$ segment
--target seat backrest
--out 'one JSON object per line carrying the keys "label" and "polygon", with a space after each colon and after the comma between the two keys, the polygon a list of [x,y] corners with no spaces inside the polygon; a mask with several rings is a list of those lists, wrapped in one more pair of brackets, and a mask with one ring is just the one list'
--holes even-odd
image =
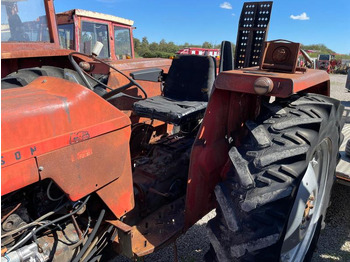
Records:
{"label": "seat backrest", "polygon": [[222,41],[220,51],[220,61],[219,72],[227,71],[235,69],[234,68],[234,46],[232,42],[228,41]]}
{"label": "seat backrest", "polygon": [[208,101],[215,78],[216,72],[216,65],[213,57],[196,55],[181,55],[173,60],[173,61],[164,84],[164,96],[174,100],[189,101]]}

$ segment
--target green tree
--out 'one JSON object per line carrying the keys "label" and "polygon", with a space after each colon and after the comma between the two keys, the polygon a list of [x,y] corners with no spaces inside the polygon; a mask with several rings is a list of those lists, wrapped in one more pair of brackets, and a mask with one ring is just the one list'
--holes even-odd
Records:
{"label": "green tree", "polygon": [[154,42],[153,42],[149,45],[149,49],[152,51],[156,51],[160,48],[159,47],[158,43]]}
{"label": "green tree", "polygon": [[202,45],[203,48],[209,48],[209,49],[213,48],[213,45],[210,43],[206,41],[206,43],[205,41]]}
{"label": "green tree", "polygon": [[166,52],[167,50],[167,41],[166,43],[165,39],[162,39],[159,43],[159,51]]}
{"label": "green tree", "polygon": [[137,49],[141,46],[141,43],[139,39],[135,38],[133,38],[134,46],[135,51]]}
{"label": "green tree", "polygon": [[149,43],[147,37],[143,37],[142,40],[141,44],[142,48],[144,48],[148,49],[149,47]]}

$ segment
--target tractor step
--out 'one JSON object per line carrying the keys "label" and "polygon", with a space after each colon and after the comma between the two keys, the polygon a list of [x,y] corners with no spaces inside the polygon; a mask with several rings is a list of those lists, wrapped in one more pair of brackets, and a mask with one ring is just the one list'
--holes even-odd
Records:
{"label": "tractor step", "polygon": [[115,250],[130,258],[142,257],[151,253],[172,242],[183,233],[184,219],[185,201],[184,197],[182,197],[162,207],[145,218],[135,226],[129,226],[120,221],[107,221],[114,225],[118,230],[118,236],[114,241],[114,246]]}
{"label": "tractor step", "polygon": [[339,152],[341,156],[341,158],[337,166],[336,171],[336,175],[340,183],[344,183],[350,186],[350,156],[346,154],[346,148],[347,144],[350,139],[350,107],[345,107],[344,113],[343,116],[343,120],[345,123],[342,132],[344,136],[344,139],[341,146],[340,147]]}

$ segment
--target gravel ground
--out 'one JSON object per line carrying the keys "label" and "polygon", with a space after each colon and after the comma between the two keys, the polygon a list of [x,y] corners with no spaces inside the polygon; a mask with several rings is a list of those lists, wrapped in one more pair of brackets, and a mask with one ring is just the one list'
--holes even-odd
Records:
{"label": "gravel ground", "polygon": [[[350,187],[339,184],[335,184],[333,191],[331,202],[332,204],[328,211],[326,219],[327,226],[322,232],[320,237],[317,251],[312,261],[316,262],[333,261],[350,261]],[[207,238],[205,226],[208,220],[215,216],[215,212],[213,211],[198,222],[176,241],[177,245],[178,260],[184,262],[203,261],[203,257],[209,248],[209,242]],[[346,105],[350,107],[350,93],[345,88],[346,75],[331,75],[331,96],[342,101]],[[173,245],[171,245],[155,253],[145,257],[144,261],[149,262],[159,262],[174,261],[174,250]],[[116,262],[129,261],[120,257],[112,260]]]}
{"label": "gravel ground", "polygon": [[[349,205],[350,197],[350,187],[340,184],[336,184],[333,189],[331,201],[331,206],[329,207],[326,219],[326,227],[322,232],[318,243],[318,247],[317,251],[314,255],[313,261],[317,262],[330,261],[350,261],[350,203]],[[331,97],[341,100],[344,105],[350,107],[350,93],[345,89],[346,75],[330,75],[331,79]]]}

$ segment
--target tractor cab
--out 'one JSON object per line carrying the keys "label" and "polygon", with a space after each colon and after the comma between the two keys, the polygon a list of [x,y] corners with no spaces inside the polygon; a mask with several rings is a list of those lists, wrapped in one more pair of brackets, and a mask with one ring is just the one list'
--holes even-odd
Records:
{"label": "tractor cab", "polygon": [[103,46],[99,57],[103,59],[120,60],[134,58],[134,50],[132,33],[134,21],[116,16],[78,9],[75,9],[56,14],[60,44],[62,48],[66,48],[87,54],[91,54],[93,48],[97,41],[101,42]]}

